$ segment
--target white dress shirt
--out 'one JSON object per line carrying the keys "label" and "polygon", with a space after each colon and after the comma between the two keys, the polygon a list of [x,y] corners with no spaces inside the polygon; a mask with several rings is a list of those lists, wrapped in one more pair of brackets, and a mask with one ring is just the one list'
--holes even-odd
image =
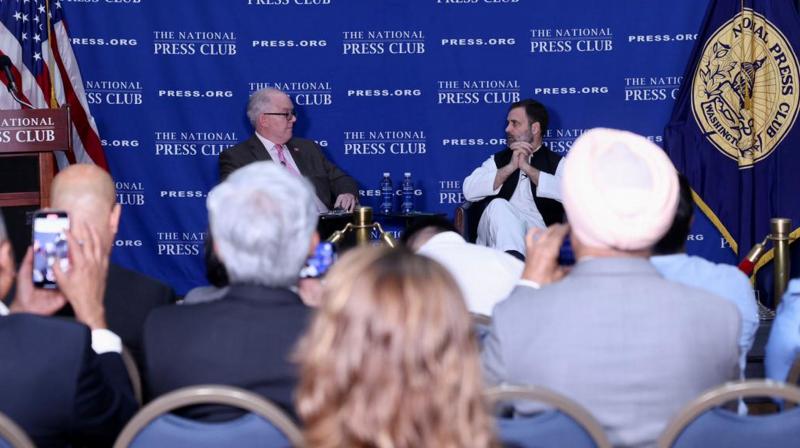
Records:
{"label": "white dress shirt", "polygon": [[[101,354],[110,352],[121,353],[122,351],[122,342],[119,336],[107,329],[96,329],[91,331],[92,347],[97,354]],[[6,316],[11,313],[4,303],[0,302],[0,316]]]}
{"label": "white dress shirt", "polygon": [[[267,150],[270,157],[275,163],[280,163],[280,158],[278,157],[277,144],[264,137],[257,133],[254,133]],[[286,165],[292,168],[297,173],[302,174],[295,162],[292,156],[290,148],[286,145],[284,145],[284,157],[286,161]],[[315,193],[314,198],[319,213],[324,213],[329,211],[328,207],[318,198]]]}
{"label": "white dress shirt", "polygon": [[[495,189],[494,183],[498,169],[493,156],[490,156],[482,165],[474,170],[464,181],[463,192],[466,199],[473,202],[482,200],[486,197],[498,194],[503,185]],[[542,228],[546,227],[544,220],[535,203],[529,183],[529,178],[521,170],[518,182],[509,202],[518,212],[522,220],[530,227],[537,227]],[[540,171],[536,192],[537,197],[561,201],[560,181],[563,174],[563,157],[557,166],[555,174],[551,174]],[[537,149],[541,148],[541,144]]]}

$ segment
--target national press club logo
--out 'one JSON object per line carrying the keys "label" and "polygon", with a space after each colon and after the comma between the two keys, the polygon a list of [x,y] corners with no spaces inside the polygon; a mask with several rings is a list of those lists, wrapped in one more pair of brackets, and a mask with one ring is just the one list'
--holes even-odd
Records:
{"label": "national press club logo", "polygon": [[464,202],[465,198],[463,194],[463,187],[461,179],[452,179],[448,180],[441,180],[437,181],[438,191],[438,204],[460,204]]}
{"label": "national press club logo", "polygon": [[627,102],[647,102],[674,101],[677,97],[678,92],[681,86],[682,76],[675,75],[669,76],[628,76],[624,78],[624,100]]}
{"label": "national press club logo", "polygon": [[140,181],[122,180],[118,180],[114,182],[117,202],[121,205],[126,206],[143,206],[145,203],[145,191],[144,184]]}
{"label": "national press club logo", "polygon": [[613,31],[611,27],[575,27],[573,28],[542,28],[530,29],[530,53],[534,54],[557,53],[597,53],[610,52],[614,50]]}
{"label": "national press club logo", "polygon": [[157,156],[172,157],[189,156],[209,156],[216,157],[224,150],[240,142],[235,132],[231,131],[189,131],[167,130],[154,131],[154,154]]}
{"label": "national press club logo", "polygon": [[156,254],[159,256],[172,256],[176,257],[193,256],[198,256],[204,253],[204,243],[208,233],[201,231],[159,231],[155,233],[156,238]]}
{"label": "national press club logo", "polygon": [[272,88],[277,89],[289,95],[294,104],[300,106],[333,106],[333,91],[330,81],[284,81],[252,82],[248,83],[249,93],[251,94],[264,88]]}
{"label": "national press club logo", "polygon": [[155,30],[153,34],[153,54],[160,56],[235,56],[237,52],[237,40],[235,32],[231,31],[189,31]]}
{"label": "national press club logo", "polygon": [[330,6],[334,0],[247,0],[247,6],[263,6],[267,7],[274,6]]}
{"label": "national press club logo", "polygon": [[376,55],[389,55],[393,56],[410,55],[420,55],[426,52],[425,36],[422,30],[355,30],[342,32],[342,55],[351,55],[367,56]]}
{"label": "national press club logo", "polygon": [[509,104],[520,100],[520,84],[518,80],[510,79],[496,79],[492,80],[437,80],[437,104],[479,105],[488,104]]}
{"label": "national press club logo", "polygon": [[143,90],[141,81],[127,80],[86,80],[84,86],[86,94],[86,100],[89,105],[103,105],[118,106],[143,105]]}
{"label": "national press club logo", "polygon": [[345,156],[366,156],[377,155],[418,156],[427,154],[427,141],[424,131],[420,130],[378,130],[364,131],[353,130],[344,132],[344,142],[343,151]]}

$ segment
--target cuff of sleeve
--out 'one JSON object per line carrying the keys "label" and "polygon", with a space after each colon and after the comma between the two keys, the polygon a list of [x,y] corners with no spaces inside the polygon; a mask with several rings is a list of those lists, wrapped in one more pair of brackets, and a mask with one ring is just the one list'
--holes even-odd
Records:
{"label": "cuff of sleeve", "polygon": [[535,289],[540,289],[541,285],[539,283],[529,280],[525,279],[521,279],[518,281],[518,285],[522,286],[526,286]]}
{"label": "cuff of sleeve", "polygon": [[109,352],[122,353],[122,342],[119,336],[107,329],[94,329],[91,334],[92,340],[92,348],[98,355]]}
{"label": "cuff of sleeve", "polygon": [[0,316],[5,316],[11,313],[8,307],[1,301],[0,302]]}

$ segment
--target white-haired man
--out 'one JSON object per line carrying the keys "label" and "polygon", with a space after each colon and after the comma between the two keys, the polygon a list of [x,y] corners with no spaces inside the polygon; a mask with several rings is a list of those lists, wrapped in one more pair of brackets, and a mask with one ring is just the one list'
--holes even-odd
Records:
{"label": "white-haired man", "polygon": [[249,139],[222,152],[219,158],[219,168],[221,181],[237,169],[253,162],[271,160],[279,163],[288,171],[296,175],[302,175],[310,180],[316,193],[315,202],[319,212],[326,212],[336,207],[351,212],[357,203],[357,183],[326,158],[321,149],[314,141],[293,137],[293,126],[297,120],[294,107],[288,95],[281,91],[273,88],[264,88],[252,94],[247,104],[247,116],[255,131]]}
{"label": "white-haired man", "polygon": [[732,303],[704,291],[665,280],[649,261],[651,249],[671,225],[678,201],[678,178],[673,166],[661,149],[642,137],[625,131],[597,129],[584,133],[573,145],[565,161],[561,192],[569,224],[571,243],[578,262],[566,276],[555,260],[569,227],[561,224],[531,231],[527,237],[528,255],[522,278],[534,283],[517,286],[508,299],[495,306],[491,331],[484,343],[483,363],[488,382],[541,385],[563,393],[588,409],[600,421],[614,446],[654,446],[657,437],[674,413],[705,390],[738,377],[738,337],[740,329],[739,311]]}
{"label": "white-haired man", "polygon": [[[293,415],[292,396],[297,376],[290,359],[291,350],[306,324],[310,311],[290,288],[297,283],[299,273],[306,258],[319,239],[315,230],[317,219],[313,190],[307,181],[291,174],[276,163],[256,162],[236,171],[209,193],[207,201],[211,234],[214,239],[214,249],[226,267],[231,286],[224,297],[213,302],[160,308],[151,313],[145,325],[145,347],[148,383],[153,397],[182,387],[201,384],[226,384],[245,388],[268,398]],[[231,416],[230,410],[215,408],[198,408],[188,413],[193,417],[215,419]]]}

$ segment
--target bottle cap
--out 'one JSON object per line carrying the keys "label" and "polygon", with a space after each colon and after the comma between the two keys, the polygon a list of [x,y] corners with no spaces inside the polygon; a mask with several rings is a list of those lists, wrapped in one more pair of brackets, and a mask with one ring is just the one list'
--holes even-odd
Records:
{"label": "bottle cap", "polygon": [[409,172],[405,172],[404,175],[406,177],[410,177],[411,175],[411,173]]}
{"label": "bottle cap", "polygon": [[390,175],[390,173],[388,172],[384,172],[383,175],[385,177],[389,177]]}

